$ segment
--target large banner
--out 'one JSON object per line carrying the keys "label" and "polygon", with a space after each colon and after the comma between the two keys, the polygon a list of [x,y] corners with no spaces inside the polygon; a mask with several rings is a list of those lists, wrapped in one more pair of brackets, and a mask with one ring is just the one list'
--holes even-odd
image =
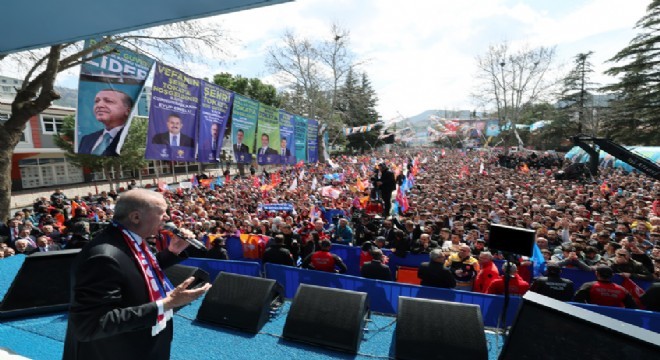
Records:
{"label": "large banner", "polygon": [[202,80],[201,103],[199,118],[198,147],[198,157],[199,161],[205,163],[218,161],[222,147],[226,127],[232,104],[234,93],[214,84]]}
{"label": "large banner", "polygon": [[235,94],[233,105],[232,118],[232,148],[236,163],[251,163],[254,150],[255,138],[255,132],[259,106],[258,102],[243,96]]}
{"label": "large banner", "polygon": [[281,156],[280,160],[282,164],[296,164],[295,147],[295,140],[294,135],[295,123],[294,116],[280,109],[279,115],[280,133],[280,152]]}
{"label": "large banner", "polygon": [[153,83],[147,137],[147,142],[145,158],[156,160],[189,161],[195,161],[195,144],[201,85],[201,81],[186,74],[174,68],[158,63],[156,69]]}
{"label": "large banner", "polygon": [[275,107],[263,104],[259,104],[258,118],[256,151],[258,164],[262,165],[267,164],[276,164],[280,163],[280,135],[279,112]]}
{"label": "large banner", "polygon": [[309,163],[313,163],[318,162],[318,121],[311,119],[308,120],[307,137],[307,158]]}
{"label": "large banner", "polygon": [[[141,54],[136,53],[118,45],[106,45],[94,51],[89,55],[89,59],[81,65],[78,93],[78,100],[74,149],[77,153],[104,156],[118,156],[129,130],[133,110],[142,91],[146,80],[155,60]],[[97,43],[97,38],[85,41],[85,49]],[[101,52],[109,54],[98,57]]]}
{"label": "large banner", "polygon": [[297,161],[307,161],[306,155],[307,155],[306,149],[307,143],[307,119],[297,115],[295,115],[295,127],[294,131],[295,147],[295,154]]}
{"label": "large banner", "polygon": [[500,133],[499,121],[497,120],[489,120],[487,123],[486,132],[486,136],[498,136]]}

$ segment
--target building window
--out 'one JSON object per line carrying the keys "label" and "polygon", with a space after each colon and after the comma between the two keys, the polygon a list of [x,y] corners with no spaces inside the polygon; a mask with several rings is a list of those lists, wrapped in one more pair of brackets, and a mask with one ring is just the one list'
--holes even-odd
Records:
{"label": "building window", "polygon": [[50,116],[45,116],[41,115],[42,123],[43,134],[55,134],[59,133],[62,129],[63,124],[63,120],[64,119]]}

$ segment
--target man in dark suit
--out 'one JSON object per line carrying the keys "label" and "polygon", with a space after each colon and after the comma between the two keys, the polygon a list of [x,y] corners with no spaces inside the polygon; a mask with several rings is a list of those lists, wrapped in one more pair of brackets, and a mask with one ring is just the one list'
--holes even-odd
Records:
{"label": "man in dark suit", "polygon": [[236,133],[236,141],[233,145],[234,158],[237,163],[238,170],[241,177],[245,175],[245,171],[244,166],[245,163],[250,163],[252,159],[250,154],[250,150],[248,146],[243,143],[244,139],[244,130],[238,129]]}
{"label": "man in dark suit", "polygon": [[262,146],[258,149],[257,154],[260,155],[276,155],[278,154],[276,150],[274,149],[269,147],[269,135],[265,133],[264,132],[261,136],[261,142]]}
{"label": "man in dark suit", "polygon": [[362,267],[360,272],[362,277],[379,280],[390,281],[392,280],[392,276],[390,268],[386,265],[382,263],[383,254],[381,249],[376,248],[371,251],[372,261],[365,263]]}
{"label": "man in dark suit", "polygon": [[294,266],[294,261],[291,252],[287,248],[285,244],[285,237],[281,234],[277,234],[274,238],[275,243],[268,247],[265,251],[263,256],[262,263],[269,263],[285,265],[290,266]]}
{"label": "man in dark suit", "polygon": [[194,139],[187,135],[181,133],[182,125],[182,121],[179,114],[172,113],[168,116],[167,123],[168,132],[160,133],[155,135],[152,139],[153,144],[176,146],[189,147],[194,147]]}
{"label": "man in dark suit", "polygon": [[281,137],[281,144],[280,149],[281,147],[280,154],[282,156],[287,157],[291,156],[291,153],[287,146],[287,139],[283,137],[282,139]]}
{"label": "man in dark suit", "polygon": [[[71,267],[71,300],[64,348],[63,359],[169,359],[171,342],[173,334],[172,309],[188,304],[201,296],[210,288],[210,283],[192,290],[186,290],[195,278],[189,278],[174,289],[161,270],[184,258],[179,255],[189,244],[184,240],[174,235],[168,246],[155,256],[148,250],[145,238],[156,235],[164,220],[167,204],[160,193],[138,189],[123,193],[116,204],[113,226],[108,226],[93,239],[76,257]],[[193,234],[182,230],[186,237]]]}
{"label": "man in dark suit", "polygon": [[379,191],[380,190],[383,201],[383,216],[386,217],[390,215],[391,203],[391,197],[392,193],[396,188],[396,184],[394,174],[388,168],[384,162],[379,165],[380,175],[376,182],[376,185]]}
{"label": "man in dark suit", "polygon": [[429,262],[423,262],[418,269],[418,276],[421,280],[421,285],[444,288],[454,288],[456,285],[456,281],[452,273],[448,269],[444,267],[445,257],[440,249],[435,249],[429,254],[430,260]]}
{"label": "man in dark suit", "polygon": [[133,99],[127,94],[121,91],[110,89],[105,89],[98,92],[95,98],[95,103],[93,108],[95,119],[104,125],[104,129],[92,133],[84,136],[79,140],[78,147],[78,153],[83,154],[90,154],[102,156],[118,156],[117,147],[118,143],[133,106]]}

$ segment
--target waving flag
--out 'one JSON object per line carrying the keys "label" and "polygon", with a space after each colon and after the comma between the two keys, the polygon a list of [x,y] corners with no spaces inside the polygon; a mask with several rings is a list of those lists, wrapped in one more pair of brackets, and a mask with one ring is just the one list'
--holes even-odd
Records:
{"label": "waving flag", "polygon": [[534,243],[533,252],[531,259],[530,259],[533,263],[533,277],[535,278],[543,275],[544,270],[545,272],[546,262],[540,249],[536,243]]}
{"label": "waving flag", "polygon": [[399,205],[402,212],[406,212],[409,208],[409,205],[408,200],[406,196],[401,189],[400,187],[397,192],[396,199]]}
{"label": "waving flag", "polygon": [[314,177],[312,181],[311,188],[312,191],[316,190],[317,186],[318,186],[318,182],[316,177]]}
{"label": "waving flag", "polygon": [[641,309],[645,308],[643,304],[640,299],[642,295],[644,295],[645,291],[632,280],[629,278],[624,278],[621,285],[630,293],[638,307]]}
{"label": "waving flag", "polygon": [[261,186],[261,183],[258,176],[254,175],[256,176],[253,176],[253,181],[252,183],[253,187],[257,188]]}
{"label": "waving flag", "polygon": [[298,180],[299,179],[295,178],[294,179],[290,186],[288,190],[291,191],[293,191],[297,189],[298,185]]}
{"label": "waving flag", "polygon": [[299,175],[298,179],[301,181],[303,181],[305,173],[305,171],[303,168]]}

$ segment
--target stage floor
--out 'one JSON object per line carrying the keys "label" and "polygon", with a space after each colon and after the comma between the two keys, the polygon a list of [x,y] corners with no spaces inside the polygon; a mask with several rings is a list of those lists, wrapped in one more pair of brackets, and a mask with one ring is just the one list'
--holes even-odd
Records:
{"label": "stage floor", "polygon": [[[373,314],[367,325],[368,330],[365,334],[357,355],[348,354],[312,345],[284,340],[281,336],[290,303],[286,302],[278,313],[263,327],[261,332],[255,335],[226,328],[213,326],[194,320],[202,300],[200,299],[177,312],[174,317],[174,325],[175,333],[172,345],[172,359],[189,360],[228,359],[245,360],[266,359],[325,359],[329,358],[342,359],[394,359],[393,338],[396,325],[395,317]],[[62,356],[67,317],[66,313],[48,315],[0,322],[0,348],[4,347],[26,357],[41,360],[59,360]],[[489,350],[489,359],[496,359],[501,349],[502,343],[501,338],[490,332],[485,332]],[[442,344],[438,344],[438,349],[442,348]]]}

